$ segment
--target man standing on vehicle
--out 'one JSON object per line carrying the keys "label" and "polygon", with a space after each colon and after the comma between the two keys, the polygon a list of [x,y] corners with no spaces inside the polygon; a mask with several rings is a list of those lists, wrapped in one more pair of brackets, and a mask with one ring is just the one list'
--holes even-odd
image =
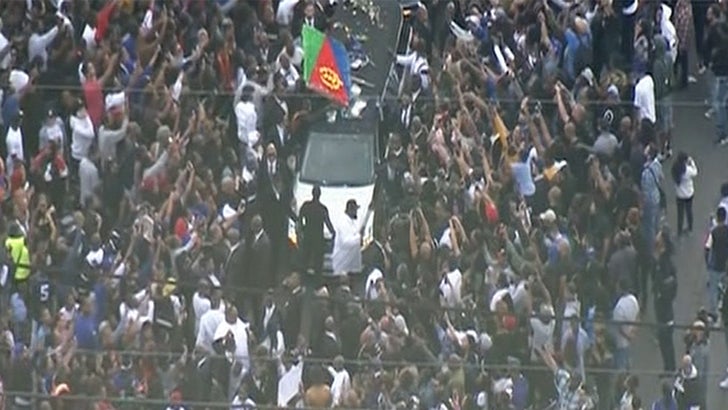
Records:
{"label": "man standing on vehicle", "polygon": [[317,185],[312,188],[312,199],[304,203],[301,207],[299,214],[299,230],[303,235],[301,242],[300,240],[302,261],[304,269],[312,269],[317,275],[321,271],[323,263],[323,259],[326,248],[323,232],[324,223],[332,236],[332,241],[336,240],[336,232],[330,220],[327,207],[320,202],[321,188]]}
{"label": "man standing on vehicle", "polygon": [[360,273],[362,269],[362,255],[361,250],[364,221],[357,221],[357,215],[359,206],[354,198],[347,201],[345,211],[346,217],[340,225],[336,227],[336,233],[332,258],[333,271],[334,275],[343,275]]}

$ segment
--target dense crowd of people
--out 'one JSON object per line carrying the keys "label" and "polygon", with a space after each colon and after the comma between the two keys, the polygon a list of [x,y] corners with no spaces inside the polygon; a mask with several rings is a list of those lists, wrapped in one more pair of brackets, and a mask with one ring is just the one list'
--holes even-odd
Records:
{"label": "dense crowd of people", "polygon": [[[359,204],[350,200],[345,209],[326,208],[318,185],[300,212],[297,247],[286,240],[296,162],[321,97],[311,94],[304,83],[301,32],[306,24],[326,33],[341,14],[378,5],[360,0],[31,0],[1,2],[0,56],[3,144],[0,171],[2,251],[0,277],[0,409],[210,408],[214,402],[235,408],[314,407],[401,409],[642,409],[652,405],[638,397],[639,375],[630,374],[631,348],[639,332],[656,331],[667,382],[652,409],[705,408],[708,367],[707,332],[720,315],[728,321],[728,304],[721,303],[728,251],[725,208],[719,208],[705,246],[709,283],[706,304],[685,336],[685,347],[673,345],[673,302],[677,293],[677,273],[672,260],[676,239],[693,231],[692,203],[698,166],[687,153],[672,153],[672,93],[694,81],[690,49],[698,49],[698,75],[710,69],[714,83],[710,115],[716,122],[716,144],[728,142],[728,31],[726,2],[698,1],[425,0],[407,3],[406,23],[413,34],[406,53],[391,56],[404,69],[401,95],[382,101],[386,146],[370,211],[375,214],[375,240],[363,250]],[[665,190],[674,187],[679,218],[674,230],[667,229]],[[333,239],[333,275],[323,275],[326,229]],[[637,324],[652,305],[657,325],[643,331]],[[346,226],[333,226],[329,214],[347,214]]]}

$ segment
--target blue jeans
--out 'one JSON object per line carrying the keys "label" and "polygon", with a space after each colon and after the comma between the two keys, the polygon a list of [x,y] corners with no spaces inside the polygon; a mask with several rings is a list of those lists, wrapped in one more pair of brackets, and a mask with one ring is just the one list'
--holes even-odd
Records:
{"label": "blue jeans", "polygon": [[708,268],[708,304],[709,312],[713,314],[717,314],[718,307],[718,303],[720,296],[720,285],[725,277],[725,273],[715,270]]}
{"label": "blue jeans", "polygon": [[653,255],[654,249],[654,245],[658,228],[660,217],[660,208],[659,204],[653,204],[648,202],[644,202],[642,212],[642,219],[643,237],[646,248],[644,252],[648,255]]}
{"label": "blue jeans", "polygon": [[631,366],[630,365],[630,356],[629,347],[616,347],[614,353],[614,362],[616,370],[629,370]]}
{"label": "blue jeans", "polygon": [[724,138],[728,137],[728,76],[714,77],[714,84],[712,92],[712,106],[714,113],[717,134],[718,138]]}

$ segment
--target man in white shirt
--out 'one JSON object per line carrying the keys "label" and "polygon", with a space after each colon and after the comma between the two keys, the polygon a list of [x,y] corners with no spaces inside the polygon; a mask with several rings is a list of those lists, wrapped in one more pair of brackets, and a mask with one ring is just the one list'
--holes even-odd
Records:
{"label": "man in white shirt", "polygon": [[22,110],[15,118],[11,119],[7,133],[5,138],[7,155],[6,162],[6,169],[8,173],[12,173],[15,161],[22,161],[25,159],[24,154],[24,138],[21,125],[22,123]]}
{"label": "man in white shirt", "polygon": [[252,100],[253,88],[252,86],[248,85],[244,86],[239,100],[235,106],[234,110],[237,122],[237,134],[241,145],[252,148],[255,142],[250,140],[250,136],[254,134],[257,129],[258,116],[256,108]]}
{"label": "man in white shirt", "polygon": [[635,85],[634,98],[634,102],[633,104],[636,110],[637,122],[639,124],[645,119],[654,125],[656,121],[655,94],[655,88],[654,81],[650,73],[646,71]]}
{"label": "man in white shirt", "polygon": [[83,158],[87,156],[90,148],[94,141],[95,137],[95,132],[93,124],[84,106],[81,106],[76,113],[70,117],[70,127],[72,131],[71,140],[71,157],[75,162],[79,162]]}
{"label": "man in white shirt", "polygon": [[538,352],[542,350],[553,350],[553,338],[555,329],[554,310],[551,305],[545,303],[540,306],[539,313],[537,316],[530,319],[531,334],[530,340],[531,356],[531,360],[539,360],[540,356]]}
{"label": "man in white shirt", "polygon": [[80,160],[78,173],[79,177],[79,200],[82,207],[86,206],[87,202],[93,199],[96,189],[100,186],[101,181],[98,169],[95,163],[85,156]]}
{"label": "man in white shirt", "polygon": [[225,312],[216,308],[220,305],[220,300],[213,300],[211,307],[207,312],[202,315],[199,321],[199,326],[196,341],[196,348],[201,351],[208,354],[214,354],[213,345],[215,338],[215,334],[220,324],[225,321]]}
{"label": "man in white shirt", "polygon": [[32,62],[36,58],[40,58],[42,62],[42,69],[45,70],[47,63],[48,56],[47,49],[59,33],[63,28],[65,23],[64,20],[59,18],[56,26],[45,32],[40,32],[43,29],[41,21],[37,20],[33,31],[28,40],[28,61]]}
{"label": "man in white shirt", "polygon": [[[615,337],[616,347],[614,355],[616,368],[619,370],[629,370],[630,364],[630,351],[631,343],[635,336],[636,332],[636,327],[628,323],[637,321],[639,318],[640,308],[638,300],[633,294],[626,290],[626,286],[620,283],[620,287],[624,289],[613,310],[612,319],[615,323]],[[627,324],[619,324],[619,322],[624,322]]]}
{"label": "man in white shirt", "polygon": [[406,55],[395,55],[396,63],[408,68],[412,76],[418,76],[420,79],[420,83],[423,89],[428,89],[430,81],[429,72],[429,65],[425,54],[416,50]]}
{"label": "man in white shirt", "polygon": [[235,396],[241,381],[250,369],[250,361],[248,345],[248,338],[249,324],[242,321],[238,316],[237,308],[231,305],[227,307],[224,313],[224,320],[218,325],[213,338],[214,343],[218,343],[226,339],[229,341],[231,337],[235,348],[224,353],[230,364],[230,375],[228,389],[228,397],[232,400]]}
{"label": "man in white shirt", "polygon": [[283,78],[285,84],[286,90],[290,91],[294,91],[300,76],[295,66],[292,65],[287,55],[284,54],[279,56],[279,60],[278,63],[280,67],[278,71]]}
{"label": "man in white shirt", "polygon": [[362,256],[361,251],[363,222],[357,221],[357,215],[359,207],[357,203],[354,199],[349,199],[346,204],[346,217],[340,225],[336,227],[336,233],[332,258],[333,271],[335,275],[345,275],[351,273],[357,273],[361,272],[362,266]]}

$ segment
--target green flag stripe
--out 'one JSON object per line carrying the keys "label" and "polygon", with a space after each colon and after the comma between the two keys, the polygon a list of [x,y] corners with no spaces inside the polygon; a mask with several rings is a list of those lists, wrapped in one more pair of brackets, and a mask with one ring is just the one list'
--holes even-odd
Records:
{"label": "green flag stripe", "polygon": [[310,79],[311,72],[318,58],[321,49],[326,39],[325,34],[305,24],[302,29],[302,40],[304,64],[304,80],[308,83]]}

